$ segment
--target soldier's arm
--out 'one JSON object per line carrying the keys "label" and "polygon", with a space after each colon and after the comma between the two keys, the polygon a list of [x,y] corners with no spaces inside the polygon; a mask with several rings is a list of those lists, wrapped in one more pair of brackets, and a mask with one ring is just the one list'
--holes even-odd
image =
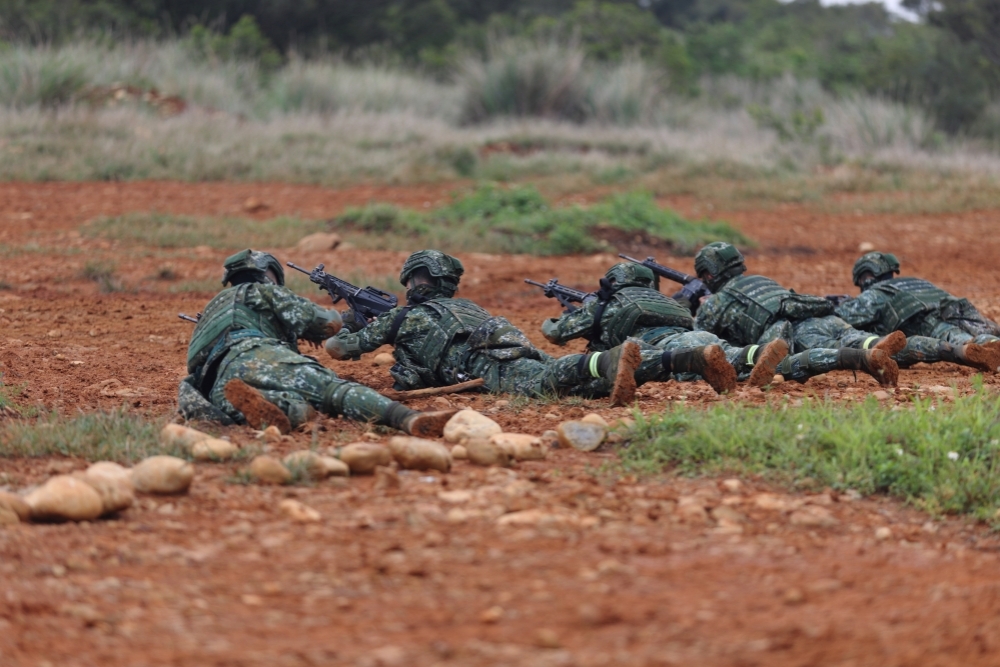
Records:
{"label": "soldier's arm", "polygon": [[548,341],[558,345],[562,345],[571,340],[583,337],[592,330],[596,311],[598,307],[598,301],[591,301],[571,313],[566,313],[558,318],[551,318],[544,321],[541,327],[542,333]]}
{"label": "soldier's arm", "polygon": [[713,294],[704,300],[698,309],[695,325],[695,329],[716,333],[721,327],[721,322],[722,314],[724,309],[721,296],[717,294]]}
{"label": "soldier's arm", "polygon": [[387,343],[391,344],[390,336],[393,323],[401,308],[395,308],[379,316],[362,329],[354,333],[346,328],[335,336],[327,340],[324,345],[325,349],[332,358],[340,360],[357,360],[362,353],[370,352]]}
{"label": "soldier's arm", "polygon": [[282,323],[283,328],[292,337],[315,343],[320,343],[340,330],[342,323],[340,315],[336,310],[324,308],[307,299],[299,296],[284,287],[275,285],[259,285],[257,289],[247,293],[248,306],[269,309]]}
{"label": "soldier's arm", "polygon": [[879,322],[881,318],[880,296],[877,292],[869,290],[856,297],[843,302],[835,308],[835,314],[856,329],[868,330]]}

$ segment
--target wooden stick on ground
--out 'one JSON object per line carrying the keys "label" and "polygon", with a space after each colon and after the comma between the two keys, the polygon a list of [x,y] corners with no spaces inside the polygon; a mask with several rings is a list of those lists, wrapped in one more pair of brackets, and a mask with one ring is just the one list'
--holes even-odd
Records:
{"label": "wooden stick on ground", "polygon": [[481,378],[472,380],[453,385],[441,387],[433,387],[421,389],[405,391],[385,390],[380,392],[385,396],[396,401],[402,401],[417,398],[447,394],[458,393],[483,386],[485,381]]}

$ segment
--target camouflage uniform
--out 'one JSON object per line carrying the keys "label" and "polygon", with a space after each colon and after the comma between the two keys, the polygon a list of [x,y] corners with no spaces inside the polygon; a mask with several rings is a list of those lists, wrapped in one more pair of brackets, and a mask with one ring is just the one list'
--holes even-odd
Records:
{"label": "camouflage uniform", "polygon": [[836,314],[853,326],[866,328],[882,335],[898,330],[908,335],[907,347],[895,357],[902,367],[919,362],[955,361],[955,348],[972,343],[981,345],[999,342],[1000,328],[996,323],[986,319],[967,299],[955,297],[927,281],[911,277],[893,277],[899,270],[898,260],[892,254],[873,252],[860,257],[854,268],[854,283],[862,289],[861,295],[837,305]]}
{"label": "camouflage uniform", "polygon": [[[244,282],[225,289],[208,303],[193,333],[188,353],[188,376],[181,384],[179,399],[181,412],[190,419],[212,419],[228,423],[243,423],[243,416],[225,397],[224,388],[231,379],[241,379],[282,410],[294,426],[306,422],[313,410],[363,421],[381,421],[396,404],[368,387],[343,380],[312,358],[299,353],[297,341],[301,339],[318,344],[339,328],[340,313],[322,308],[278,284]],[[400,414],[413,412],[400,407]]]}

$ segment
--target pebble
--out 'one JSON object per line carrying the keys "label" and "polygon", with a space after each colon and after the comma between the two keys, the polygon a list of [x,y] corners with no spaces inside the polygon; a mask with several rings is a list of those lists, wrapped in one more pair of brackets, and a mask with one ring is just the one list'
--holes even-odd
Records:
{"label": "pebble", "polygon": [[336,249],[340,244],[342,239],[338,234],[334,233],[317,232],[306,236],[300,239],[296,244],[295,249],[301,252],[322,252]]}
{"label": "pebble", "polygon": [[830,510],[819,506],[809,505],[793,512],[790,517],[790,524],[809,527],[829,527],[837,525],[839,522]]}
{"label": "pebble", "polygon": [[472,464],[483,466],[491,466],[508,467],[510,464],[510,455],[505,450],[495,443],[490,440],[480,439],[474,439],[466,442],[465,447],[468,459]]}
{"label": "pebble", "polygon": [[395,362],[394,356],[390,353],[383,352],[376,355],[373,360],[373,365],[383,367],[388,366],[392,366]]}
{"label": "pebble", "polygon": [[508,456],[518,461],[529,460],[542,460],[546,458],[547,450],[540,437],[527,434],[506,433],[492,435],[489,442],[495,445],[505,452]]}
{"label": "pebble", "polygon": [[872,396],[880,401],[890,400],[891,396],[887,391],[879,390],[872,393]]}
{"label": "pebble", "polygon": [[892,531],[889,527],[883,526],[876,529],[875,534],[875,538],[880,541],[884,541],[892,538]]}
{"label": "pebble", "polygon": [[784,383],[785,380],[782,374],[775,374],[771,382],[772,385],[778,385]]}
{"label": "pebble", "polygon": [[560,448],[558,432],[550,429],[543,432],[540,438],[544,446],[548,447],[550,449]]}
{"label": "pebble", "polygon": [[238,449],[235,445],[228,441],[216,438],[200,431],[177,424],[168,424],[160,431],[160,443],[167,447],[177,447],[190,454],[196,461],[228,460],[234,456]]}
{"label": "pebble", "polygon": [[542,648],[553,649],[557,649],[562,646],[557,633],[553,630],[548,628],[542,628],[537,631],[536,636],[536,645]]}
{"label": "pebble", "polygon": [[271,425],[264,429],[259,438],[270,444],[275,444],[281,442],[282,438],[282,434],[277,426]]}
{"label": "pebble", "polygon": [[469,458],[468,452],[466,447],[462,445],[456,445],[452,447],[451,452],[453,460],[468,460]]}
{"label": "pebble", "polygon": [[250,474],[259,482],[263,484],[275,484],[277,485],[286,484],[292,480],[292,474],[281,462],[274,458],[266,455],[262,455],[254,458],[251,462],[249,469]]}
{"label": "pebble", "polygon": [[290,453],[283,458],[282,463],[289,471],[298,469],[305,473],[310,479],[317,480],[325,479],[327,475],[327,469],[320,455],[310,450],[303,450]]}
{"label": "pebble", "polygon": [[548,412],[543,415],[544,418],[551,420],[555,420],[559,419],[559,415],[556,414],[551,412]]}
{"label": "pebble", "polygon": [[503,617],[505,612],[503,608],[499,606],[494,606],[484,611],[480,615],[480,621],[487,624],[494,624],[499,622]]}
{"label": "pebble", "polygon": [[132,469],[132,480],[136,491],[151,494],[177,494],[186,492],[192,483],[194,475],[194,466],[182,459],[170,456],[156,456],[145,459]]}
{"label": "pebble", "polygon": [[394,436],[389,441],[389,446],[394,458],[401,468],[423,470],[431,469],[446,472],[450,471],[452,464],[451,452],[443,445],[435,441],[407,436]]}
{"label": "pebble", "polygon": [[596,413],[589,413],[579,420],[582,422],[599,425],[609,429],[609,423],[600,415]]}
{"label": "pebble", "polygon": [[469,409],[463,409],[456,413],[445,426],[443,434],[446,441],[450,443],[461,444],[473,439],[486,439],[495,434],[501,433],[502,429],[498,423],[475,410]]}
{"label": "pebble", "polygon": [[313,508],[295,499],[284,499],[279,504],[279,509],[290,519],[298,523],[312,523],[319,522],[322,518],[319,512]]}
{"label": "pebble", "polygon": [[561,423],[556,429],[561,447],[573,447],[580,451],[588,452],[596,450],[604,441],[607,434],[607,428],[596,424],[579,421],[567,421]]}
{"label": "pebble", "polygon": [[726,492],[735,494],[740,493],[743,489],[743,483],[738,479],[732,478],[724,480],[721,484],[722,487]]}
{"label": "pebble", "polygon": [[135,489],[130,475],[124,477],[116,471],[100,467],[91,466],[87,471],[73,475],[93,488],[101,498],[103,510],[102,514],[116,513],[127,509],[135,503]]}
{"label": "pebble", "polygon": [[238,447],[232,443],[228,441],[216,438],[210,438],[191,446],[190,453],[195,460],[200,462],[223,461],[231,459],[238,451]]}
{"label": "pebble", "polygon": [[[12,515],[20,521],[28,521],[31,516],[31,509],[23,497],[10,493],[0,491],[0,510]],[[12,521],[9,523],[16,523]]]}
{"label": "pebble", "polygon": [[382,444],[366,442],[359,442],[346,445],[339,451],[339,457],[349,468],[352,474],[359,475],[373,474],[376,467],[389,465],[392,460],[392,453],[390,449]]}
{"label": "pebble", "polygon": [[350,476],[350,468],[346,463],[339,459],[328,456],[321,456],[320,459],[325,469],[326,476],[331,477],[346,477]]}
{"label": "pebble", "polygon": [[31,511],[31,518],[35,520],[57,520],[88,521],[98,518],[103,512],[103,504],[100,495],[91,486],[79,479],[68,475],[59,475],[49,479],[44,485],[31,492],[25,499]]}

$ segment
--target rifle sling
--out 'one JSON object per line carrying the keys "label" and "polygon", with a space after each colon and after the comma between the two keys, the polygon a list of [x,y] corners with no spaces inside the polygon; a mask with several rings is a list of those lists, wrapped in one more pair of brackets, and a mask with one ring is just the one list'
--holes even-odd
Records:
{"label": "rifle sling", "polygon": [[400,309],[400,310],[394,318],[390,329],[388,338],[390,343],[394,343],[397,335],[405,319],[409,312],[413,307],[412,305],[408,305]]}

